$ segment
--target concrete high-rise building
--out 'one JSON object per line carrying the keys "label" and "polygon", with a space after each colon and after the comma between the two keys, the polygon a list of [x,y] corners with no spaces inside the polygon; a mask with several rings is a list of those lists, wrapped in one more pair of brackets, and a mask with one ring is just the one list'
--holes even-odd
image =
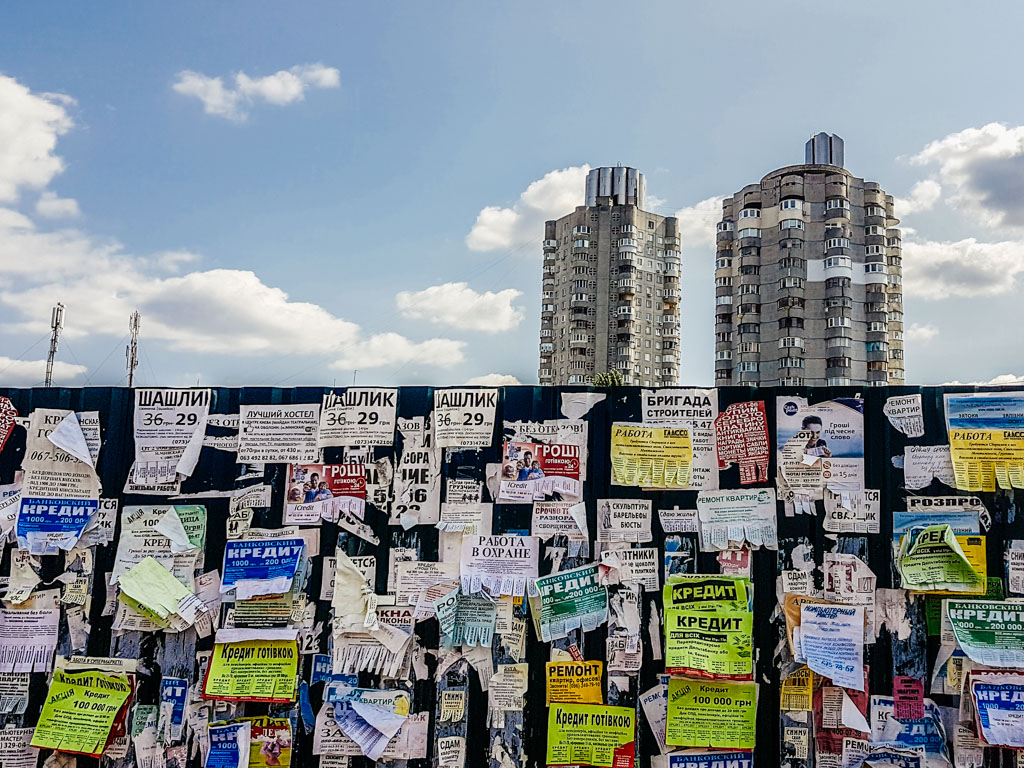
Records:
{"label": "concrete high-rise building", "polygon": [[876,183],[857,178],[844,169],[844,144],[840,137],[819,132],[806,143],[805,164],[780,168],[725,200],[717,234],[715,332],[716,384],[807,385],[898,385],[904,382],[901,235],[893,210],[893,199]]}
{"label": "concrete high-rise building", "polygon": [[581,384],[590,382],[597,373],[619,370],[627,384],[652,386],[677,384],[679,360],[680,241],[677,219],[645,211],[645,177],[634,168],[604,167],[591,170],[586,178],[585,205],[556,220],[545,222],[539,377],[540,384]]}

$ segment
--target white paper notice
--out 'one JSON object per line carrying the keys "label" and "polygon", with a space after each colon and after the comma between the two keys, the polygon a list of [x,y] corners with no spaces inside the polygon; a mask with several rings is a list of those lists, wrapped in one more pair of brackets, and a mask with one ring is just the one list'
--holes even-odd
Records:
{"label": "white paper notice", "polygon": [[643,499],[598,499],[597,540],[601,542],[628,542],[639,543],[651,541],[652,501]]}
{"label": "white paper notice", "polygon": [[436,524],[439,519],[440,497],[440,455],[426,419],[421,416],[408,419],[399,419],[398,426],[403,445],[394,476],[394,497],[389,524],[400,525],[407,530],[418,524]]}
{"label": "white paper notice", "polygon": [[180,476],[187,477],[191,475],[198,460],[205,432],[211,399],[211,389],[136,389],[134,415],[135,462],[135,483],[151,486],[173,482]]}
{"label": "white paper notice", "polygon": [[837,685],[861,691],[865,690],[863,663],[864,608],[816,604],[804,604],[801,609],[801,620],[798,649],[802,652],[802,659],[810,669],[830,679]]}
{"label": "white paper notice", "polygon": [[435,443],[440,447],[463,448],[479,448],[491,446],[493,439],[498,393],[497,389],[440,389],[434,391],[434,403],[433,418]]}
{"label": "white paper notice", "polygon": [[320,409],[320,404],[303,404],[299,405],[240,405],[240,426],[238,456],[238,463],[317,463],[319,458],[317,443]]}
{"label": "white paper notice", "polygon": [[0,672],[47,672],[51,670],[58,637],[60,610],[59,600],[60,590],[56,589],[36,593],[22,604],[15,606],[4,604],[0,605]]}
{"label": "white paper notice", "polygon": [[742,545],[748,545],[752,548],[764,547],[773,550],[777,549],[776,497],[774,489],[751,489],[753,490],[703,491],[698,493],[697,504],[700,523],[700,543],[702,551],[716,551],[737,548]]}
{"label": "white paper notice", "polygon": [[905,477],[904,486],[909,489],[919,489],[928,486],[933,478],[950,487],[955,487],[955,481],[951,459],[949,445],[940,445],[936,446],[905,446],[904,473]]}
{"label": "white paper notice", "polygon": [[921,394],[888,397],[883,407],[883,411],[892,426],[899,431],[909,437],[922,437],[924,433],[923,406]]}
{"label": "white paper notice", "polygon": [[538,577],[538,539],[532,536],[502,535],[485,536],[469,535],[463,537],[460,569],[463,593],[472,594],[485,590],[493,596],[505,595],[522,596],[526,593],[527,582]]}
{"label": "white paper notice", "polygon": [[656,390],[643,390],[641,394],[642,420],[645,426],[684,426],[689,428],[692,446],[692,462],[689,489],[719,489],[719,473],[716,447],[714,422],[718,414],[718,394],[716,389],[660,389]]}
{"label": "white paper notice", "polygon": [[324,395],[321,414],[319,441],[320,447],[337,446],[393,446],[396,424],[398,390],[389,388],[350,388],[340,392],[331,392]]}

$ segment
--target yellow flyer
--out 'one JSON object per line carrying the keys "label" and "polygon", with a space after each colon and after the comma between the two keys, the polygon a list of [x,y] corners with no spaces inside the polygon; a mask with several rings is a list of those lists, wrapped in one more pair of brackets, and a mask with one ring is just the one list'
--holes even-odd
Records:
{"label": "yellow flyer", "polygon": [[[239,701],[254,701],[274,703],[286,703],[294,701],[299,657],[297,640],[293,639],[254,639],[237,642],[216,642],[207,670],[203,688],[203,698]],[[274,630],[254,630],[258,633],[269,634]]]}
{"label": "yellow flyer", "polygon": [[782,681],[780,704],[780,709],[786,711],[812,711],[812,706],[814,683],[814,672],[805,666],[801,666]]}
{"label": "yellow flyer", "polygon": [[97,757],[103,752],[116,718],[131,693],[131,684],[125,675],[109,675],[94,671],[70,672],[56,669],[31,742],[31,746],[89,755]]}
{"label": "yellow flyer", "polygon": [[635,710],[631,708],[587,705],[559,704],[555,703],[549,708],[546,766],[594,766],[600,768],[632,767],[634,763],[634,744]]}
{"label": "yellow flyer", "polygon": [[571,662],[562,661],[546,663],[546,705],[557,703],[603,704],[602,679],[603,662],[597,661]]}
{"label": "yellow flyer", "polygon": [[758,684],[720,681],[704,681],[674,677],[669,679],[666,743],[671,746],[731,749],[753,749],[755,745],[755,728]]}
{"label": "yellow flyer", "polygon": [[612,485],[652,488],[684,488],[689,486],[693,452],[690,431],[683,427],[650,427],[642,424],[616,423],[612,425],[611,445]]}
{"label": "yellow flyer", "polygon": [[1024,392],[991,392],[987,393],[952,393],[944,395],[947,425],[955,482],[958,489],[972,491],[995,491],[997,486],[1003,489],[1024,488]]}

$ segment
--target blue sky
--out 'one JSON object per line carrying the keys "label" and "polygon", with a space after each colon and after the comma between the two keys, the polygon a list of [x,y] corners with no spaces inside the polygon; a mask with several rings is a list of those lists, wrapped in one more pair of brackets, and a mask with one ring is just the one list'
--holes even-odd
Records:
{"label": "blue sky", "polygon": [[357,368],[359,383],[459,383],[494,374],[536,382],[541,223],[581,202],[584,167],[620,163],[643,169],[660,212],[683,217],[683,383],[712,382],[712,230],[719,196],[730,194],[776,167],[801,161],[804,139],[818,129],[844,136],[848,168],[897,196],[906,234],[907,383],[978,381],[1024,373],[1016,316],[1024,258],[1024,118],[1015,55],[1024,8],[1015,3],[987,3],[985,16],[957,3],[592,3],[220,3],[8,5],[0,27],[0,385],[40,382],[50,306],[59,299],[69,306],[57,380],[70,385],[122,382],[127,314],[137,306],[142,314],[143,384],[345,384]]}

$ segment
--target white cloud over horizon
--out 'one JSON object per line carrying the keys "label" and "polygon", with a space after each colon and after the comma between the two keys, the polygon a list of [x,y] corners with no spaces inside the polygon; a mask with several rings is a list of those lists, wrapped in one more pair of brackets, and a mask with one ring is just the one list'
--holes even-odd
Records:
{"label": "white cloud over horizon", "polygon": [[205,113],[240,123],[247,119],[252,107],[260,103],[281,106],[304,100],[307,89],[331,89],[340,87],[340,72],[335,68],[316,63],[296,66],[261,77],[252,77],[239,70],[233,77],[234,86],[226,85],[222,76],[212,77],[190,70],[179,72],[172,86],[173,90],[182,95],[197,99],[202,103]]}
{"label": "white cloud over horizon", "polygon": [[508,374],[490,373],[483,375],[474,377],[467,380],[466,384],[472,386],[490,386],[494,387],[503,386],[514,386],[522,384],[515,376]]}
{"label": "white cloud over horizon", "polygon": [[684,253],[687,248],[700,247],[714,247],[716,240],[716,227],[722,216],[722,206],[725,196],[714,196],[702,200],[691,206],[681,208],[672,215],[679,219],[681,246]]}
{"label": "white cloud over horizon", "polygon": [[523,310],[512,303],[523,294],[517,289],[507,289],[497,292],[487,291],[483,293],[475,292],[466,282],[450,282],[417,291],[402,291],[396,294],[396,304],[403,317],[415,320],[424,320],[433,324],[493,334],[508,331],[518,327],[524,317]]}
{"label": "white cloud over horizon", "polygon": [[35,93],[12,77],[0,75],[0,164],[0,203],[17,203],[22,189],[42,189],[65,168],[64,159],[55,153],[58,138],[68,132],[74,123],[67,109],[75,104],[73,99],[62,94]]}
{"label": "white cloud over horizon", "polygon": [[[19,387],[41,386],[45,381],[46,359],[32,360],[13,359],[6,356],[0,356],[0,386]],[[88,369],[83,365],[69,363],[55,359],[53,367],[53,382],[58,385],[65,385],[82,384],[78,380],[87,373]]]}

